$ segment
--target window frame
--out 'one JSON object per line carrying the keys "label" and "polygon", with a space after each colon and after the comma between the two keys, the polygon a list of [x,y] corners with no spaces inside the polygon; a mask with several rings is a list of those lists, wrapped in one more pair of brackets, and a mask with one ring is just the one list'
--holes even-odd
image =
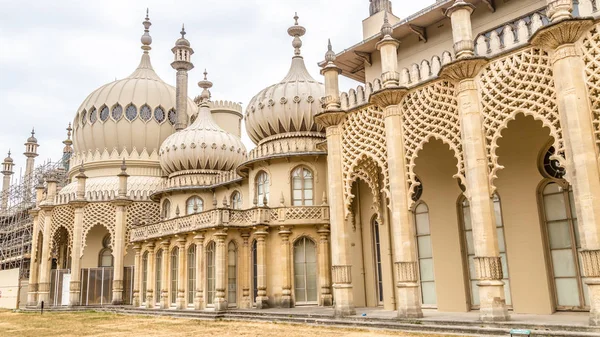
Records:
{"label": "window frame", "polygon": [[[305,165],[298,165],[291,171],[290,182],[291,187],[290,191],[291,193],[290,198],[292,206],[314,206],[314,193],[315,187],[314,183],[315,177],[313,170]],[[310,174],[311,182],[310,191],[312,191],[312,197],[307,199],[306,195],[306,191],[310,189],[305,188],[305,180],[306,182],[305,172],[307,172]],[[299,190],[295,188],[295,178],[299,178],[301,186]],[[296,191],[301,191],[301,199],[296,199],[294,193]],[[301,204],[295,204],[298,200]],[[307,205],[307,201],[309,201],[311,205]],[[299,172],[298,176],[295,175]]]}
{"label": "window frame", "polygon": [[[186,200],[185,207],[186,215],[198,214],[204,211],[204,202],[202,198],[198,195],[192,195]],[[200,205],[198,208],[198,202],[197,204],[198,199],[200,201]],[[194,202],[194,205],[190,205],[190,202]],[[190,210],[190,206],[192,206],[192,209],[190,213]],[[196,208],[196,210],[193,209]]]}
{"label": "window frame", "polygon": [[[268,207],[270,200],[270,177],[268,173],[264,170],[260,170],[255,177],[255,193],[257,200],[257,205],[262,208],[263,206]],[[264,205],[264,200],[266,197],[267,205]],[[262,193],[261,195],[260,188],[262,186]]]}

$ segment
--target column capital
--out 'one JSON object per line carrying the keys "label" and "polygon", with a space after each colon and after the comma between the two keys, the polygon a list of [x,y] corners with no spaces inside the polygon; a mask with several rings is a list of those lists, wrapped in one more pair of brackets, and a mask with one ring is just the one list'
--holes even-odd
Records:
{"label": "column capital", "polygon": [[472,4],[468,3],[463,0],[457,0],[453,5],[445,10],[444,15],[450,18],[456,11],[461,10],[465,10],[469,12],[469,15],[473,13],[476,7]]}
{"label": "column capital", "polygon": [[530,43],[534,46],[542,47],[550,51],[557,49],[560,45],[575,43],[594,23],[594,19],[575,19],[571,18],[556,22],[551,23],[551,24],[541,28],[530,38]]}
{"label": "column capital", "polygon": [[85,207],[89,202],[85,200],[79,200],[75,199],[77,200],[73,200],[68,203],[71,206],[75,209],[80,209]]}
{"label": "column capital", "polygon": [[185,236],[178,236],[176,242],[179,248],[184,248],[187,241]]}
{"label": "column capital", "polygon": [[204,233],[200,232],[202,233],[197,233],[193,238],[196,244],[202,245],[204,243],[205,237]]}
{"label": "column capital", "polygon": [[280,229],[278,233],[281,237],[285,239],[289,239],[289,235],[290,236],[292,232],[289,227],[284,226],[280,226]]}
{"label": "column capital", "polygon": [[116,206],[121,206],[125,207],[131,205],[129,204],[133,203],[133,200],[126,198],[117,198],[113,200],[111,200],[111,203]]}
{"label": "column capital", "polygon": [[170,245],[170,241],[172,241],[168,238],[163,240],[160,242],[160,247],[164,249],[168,249]]}
{"label": "column capital", "polygon": [[448,80],[455,81],[462,81],[468,79],[472,79],[487,65],[489,61],[485,58],[479,57],[471,57],[456,60],[443,66],[440,72],[440,77]]}
{"label": "column capital", "polygon": [[133,248],[136,254],[139,254],[142,248],[142,244],[138,242],[133,245]]}
{"label": "column capital", "polygon": [[390,106],[397,106],[408,92],[408,88],[404,87],[397,86],[393,87],[384,88],[380,90],[373,93],[370,97],[370,103],[375,104],[384,109]]}
{"label": "column capital", "polygon": [[259,226],[261,227],[257,227],[254,233],[254,234],[257,238],[262,239],[264,240],[265,238],[268,234],[268,227],[266,226]]}
{"label": "column capital", "polygon": [[547,0],[547,15],[551,22],[556,22],[572,18],[573,4],[573,0]]}
{"label": "column capital", "polygon": [[218,230],[217,231],[214,235],[217,239],[219,241],[223,241],[226,239],[227,235],[227,228],[223,228]]}
{"label": "column capital", "polygon": [[346,113],[340,109],[332,109],[330,110],[326,110],[322,112],[315,115],[315,121],[320,125],[328,129],[331,127],[337,126],[342,123],[345,118]]}
{"label": "column capital", "polygon": [[328,224],[324,224],[322,225],[318,225],[317,229],[317,233],[321,236],[327,236],[329,235],[331,231],[330,230],[330,225]]}

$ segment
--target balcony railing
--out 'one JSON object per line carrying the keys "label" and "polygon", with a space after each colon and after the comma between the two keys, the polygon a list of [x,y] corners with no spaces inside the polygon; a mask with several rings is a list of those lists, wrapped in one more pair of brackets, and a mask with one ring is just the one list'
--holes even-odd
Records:
{"label": "balcony railing", "polygon": [[329,205],[319,206],[278,207],[276,208],[258,207],[246,210],[234,210],[225,208],[221,208],[185,216],[177,217],[172,219],[164,220],[158,223],[146,225],[131,229],[130,238],[130,242],[135,242],[172,235],[217,227],[250,227],[258,225],[272,225],[276,226],[285,225],[308,225],[329,224]]}

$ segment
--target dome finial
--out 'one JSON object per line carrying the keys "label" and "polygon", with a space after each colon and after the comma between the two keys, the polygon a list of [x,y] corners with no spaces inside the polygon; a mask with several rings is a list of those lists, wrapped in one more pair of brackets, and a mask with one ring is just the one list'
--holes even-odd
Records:
{"label": "dome finial", "polygon": [[393,31],[391,24],[389,23],[388,16],[388,11],[389,10],[385,9],[384,14],[384,22],[381,28],[381,33],[384,37],[387,36],[391,36],[391,35]]}
{"label": "dome finial", "polygon": [[207,70],[205,69],[203,75],[204,73],[204,78],[203,80],[198,82],[198,86],[203,89],[203,90],[200,96],[200,103],[204,103],[209,101],[211,97],[211,94],[209,90],[213,85],[213,83],[207,79]]}
{"label": "dome finial", "polygon": [[151,23],[149,17],[149,12],[148,8],[147,8],[145,20],[142,23],[144,27],[144,33],[141,38],[142,45],[141,49],[144,50],[144,53],[148,53],[148,51],[152,49],[151,48],[150,46],[152,42],[152,39],[149,33],[149,29],[152,24]]}
{"label": "dome finial", "polygon": [[185,38],[186,33],[185,30],[184,24],[182,24],[182,29],[180,33],[182,38]]}
{"label": "dome finial", "polygon": [[328,63],[332,63],[335,61],[336,57],[335,53],[332,48],[331,40],[329,38],[328,40],[328,50],[325,55],[325,59]]}
{"label": "dome finial", "polygon": [[302,46],[302,40],[299,38],[301,37],[305,34],[306,30],[304,27],[299,25],[298,22],[299,17],[298,16],[296,11],[294,18],[295,22],[294,26],[288,28],[288,34],[294,38],[292,45],[294,47],[295,51],[294,53],[296,57],[300,56],[301,54],[300,49]]}

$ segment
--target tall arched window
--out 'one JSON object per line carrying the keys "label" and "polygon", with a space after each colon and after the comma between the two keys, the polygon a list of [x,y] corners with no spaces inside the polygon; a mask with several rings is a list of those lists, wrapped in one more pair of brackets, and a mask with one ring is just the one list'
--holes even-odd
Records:
{"label": "tall arched window", "polygon": [[142,259],[142,292],[141,297],[142,299],[142,303],[146,303],[147,290],[148,278],[148,255],[149,253],[147,251],[143,254]]}
{"label": "tall arched window", "polygon": [[316,244],[310,238],[303,237],[294,242],[294,280],[295,300],[297,304],[317,303],[317,261]]}
{"label": "tall arched window", "polygon": [[383,289],[382,266],[382,261],[380,243],[381,243],[380,238],[379,224],[376,217],[373,217],[372,222],[373,246],[373,250],[375,269],[377,296],[378,303],[383,303]]}
{"label": "tall arched window", "polygon": [[293,170],[292,175],[292,206],[313,206],[313,173],[307,167],[301,166]]}
{"label": "tall arched window", "polygon": [[434,271],[430,226],[428,206],[423,201],[416,206],[414,214],[415,218],[417,248],[419,267],[419,274],[421,290],[422,304],[426,306],[436,306],[437,302],[435,282]]}
{"label": "tall arched window", "polygon": [[99,254],[99,267],[113,267],[114,261],[113,254],[112,256],[112,251],[110,248],[110,233],[103,238],[102,243],[102,248]]}
{"label": "tall arched window", "polygon": [[267,173],[262,171],[257,174],[256,179],[256,189],[258,205],[260,206],[264,206],[264,200],[266,199],[268,205],[269,199],[269,183],[270,185],[269,177]]}
{"label": "tall arched window", "polygon": [[253,240],[251,248],[252,262],[252,280],[253,296],[252,301],[255,301],[258,296],[258,278],[257,257],[257,241]]}
{"label": "tall arched window", "polygon": [[[475,256],[473,236],[470,209],[470,204],[466,198],[462,198],[461,203],[462,212],[461,216],[465,247],[465,258],[468,263],[468,273],[470,285],[471,305],[474,308],[478,308],[480,304],[479,294],[478,290],[474,260]],[[496,192],[493,196],[493,202],[496,221],[497,238],[500,258],[502,263],[503,276],[506,304],[510,306],[512,303],[511,298],[510,285],[507,260],[503,221],[501,211],[501,200]]]}
{"label": "tall arched window", "polygon": [[188,249],[187,264],[188,293],[187,291],[188,299],[187,297],[188,304],[193,304],[194,302],[196,282],[196,245],[192,243]]}
{"label": "tall arched window", "polygon": [[164,219],[169,219],[170,217],[171,204],[169,200],[167,199],[165,199],[162,206],[161,217]]}
{"label": "tall arched window", "polygon": [[156,253],[155,266],[155,296],[154,298],[156,303],[160,302],[161,291],[162,287],[162,268],[163,250],[161,249]]}
{"label": "tall arched window", "polygon": [[542,185],[540,200],[542,204],[545,231],[547,236],[548,255],[551,262],[551,269],[557,309],[561,310],[578,309],[588,309],[590,304],[588,290],[584,283],[585,279],[582,275],[582,267],[578,257],[578,251],[581,246],[577,223],[577,217],[572,188],[564,182],[564,186],[553,181]]}
{"label": "tall arched window", "polygon": [[186,202],[186,214],[188,215],[201,212],[203,211],[203,200],[198,196],[191,196]]}
{"label": "tall arched window", "polygon": [[234,242],[232,240],[228,246],[228,254],[227,258],[228,262],[228,286],[227,290],[228,298],[228,304],[235,304],[237,301],[237,248]]}
{"label": "tall arched window", "polygon": [[238,191],[234,191],[232,194],[231,199],[231,203],[232,209],[237,210],[243,209],[242,208],[242,196],[240,192]]}
{"label": "tall arched window", "polygon": [[216,287],[215,280],[216,282],[215,275],[216,272],[215,267],[215,263],[216,245],[214,241],[213,241],[208,244],[206,252],[206,271],[207,283],[206,281],[207,287],[206,292],[207,296],[206,298],[207,304],[214,304],[215,291]]}
{"label": "tall arched window", "polygon": [[170,264],[171,268],[170,273],[170,277],[171,287],[170,292],[171,304],[175,305],[176,303],[178,292],[178,272],[179,264],[178,266],[179,256],[179,247],[174,247],[171,252],[171,259]]}

